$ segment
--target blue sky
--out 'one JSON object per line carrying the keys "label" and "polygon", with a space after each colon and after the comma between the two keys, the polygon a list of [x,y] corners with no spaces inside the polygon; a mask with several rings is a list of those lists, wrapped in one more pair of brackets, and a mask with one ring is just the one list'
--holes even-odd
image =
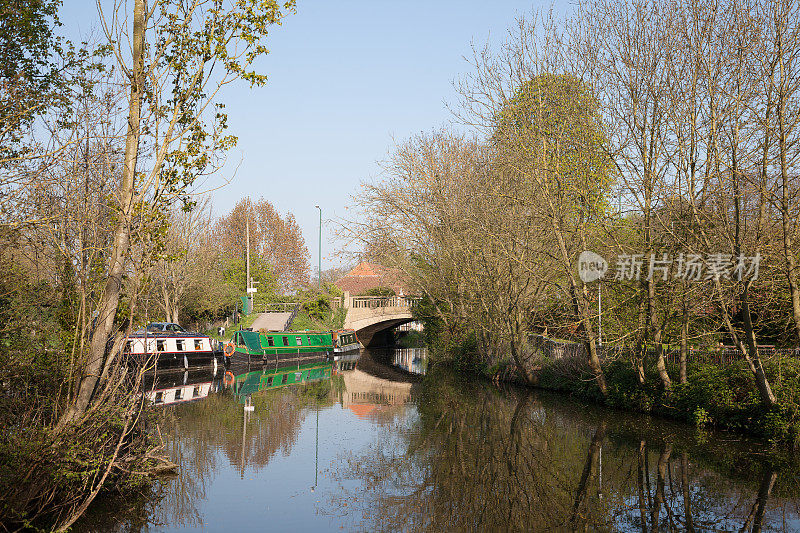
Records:
{"label": "blue sky", "polygon": [[[304,233],[314,267],[317,263],[318,204],[322,207],[324,220],[347,216],[345,209],[362,180],[374,179],[393,144],[419,132],[433,130],[452,119],[444,103],[456,101],[451,81],[470,70],[464,56],[470,56],[470,43],[501,42],[518,15],[530,13],[533,8],[550,4],[517,0],[478,1],[298,0],[297,11],[272,31],[267,43],[271,53],[258,64],[270,79],[265,87],[251,90],[244,84],[228,89],[221,97],[228,107],[230,132],[240,138],[217,182],[235,175],[231,184],[215,191],[212,199],[216,214],[225,214],[241,197],[265,197],[281,212],[293,212]],[[68,38],[98,34],[96,6],[93,0],[65,0],[60,14]],[[323,270],[335,264],[336,243],[328,238],[323,227]]]}

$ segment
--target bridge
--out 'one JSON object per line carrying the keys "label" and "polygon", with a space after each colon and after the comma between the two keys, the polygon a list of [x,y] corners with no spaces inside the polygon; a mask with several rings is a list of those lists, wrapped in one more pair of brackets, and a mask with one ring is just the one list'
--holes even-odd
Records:
{"label": "bridge", "polygon": [[392,329],[400,325],[413,321],[412,312],[413,307],[419,302],[420,298],[399,296],[387,297],[352,297],[346,291],[343,298],[339,302],[347,311],[344,327],[355,330],[359,339],[364,346],[379,344]]}

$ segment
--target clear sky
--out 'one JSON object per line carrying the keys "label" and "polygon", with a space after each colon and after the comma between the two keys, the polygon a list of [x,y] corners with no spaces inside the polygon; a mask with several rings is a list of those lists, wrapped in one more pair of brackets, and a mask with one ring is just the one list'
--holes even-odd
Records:
{"label": "clear sky", "polygon": [[[452,119],[444,104],[455,100],[452,80],[470,69],[463,56],[470,56],[470,45],[502,42],[517,16],[530,13],[534,7],[546,7],[550,2],[511,0],[480,1],[468,0],[297,0],[297,12],[273,29],[267,43],[271,52],[259,65],[270,78],[265,87],[251,90],[244,84],[226,91],[222,98],[229,114],[229,131],[240,139],[219,179],[235,176],[230,184],[212,194],[215,213],[224,214],[242,197],[267,198],[281,213],[292,211],[303,231],[314,269],[317,263],[318,213],[315,204],[322,207],[324,221],[348,215],[344,209],[361,181],[375,178],[380,172],[379,162],[385,158],[395,141],[399,142],[416,133],[437,128]],[[94,0],[65,0],[60,14],[67,37],[76,38],[97,32],[97,14]],[[335,243],[325,235],[331,231],[323,227],[323,270],[334,265]]]}

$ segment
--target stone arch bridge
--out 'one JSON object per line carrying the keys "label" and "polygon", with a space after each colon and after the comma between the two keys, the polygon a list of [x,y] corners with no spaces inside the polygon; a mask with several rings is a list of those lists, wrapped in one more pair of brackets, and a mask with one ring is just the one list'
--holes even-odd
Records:
{"label": "stone arch bridge", "polygon": [[355,330],[359,340],[365,346],[375,345],[385,343],[393,328],[413,321],[412,312],[413,307],[419,302],[420,298],[412,297],[352,297],[346,292],[340,302],[347,311],[344,328]]}

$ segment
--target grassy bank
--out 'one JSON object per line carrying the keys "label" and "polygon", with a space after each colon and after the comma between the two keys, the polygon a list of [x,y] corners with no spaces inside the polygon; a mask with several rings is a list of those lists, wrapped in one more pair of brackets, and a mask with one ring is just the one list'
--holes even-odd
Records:
{"label": "grassy bank", "polygon": [[[688,367],[687,382],[682,384],[675,380],[669,390],[663,387],[653,363],[648,365],[644,385],[639,384],[634,367],[629,361],[619,359],[606,361],[602,365],[608,388],[607,397],[603,397],[585,361],[574,357],[559,359],[533,358],[530,362],[531,381],[528,385],[569,394],[575,397],[623,410],[647,413],[684,421],[701,428],[713,427],[723,428],[753,435],[775,444],[800,445],[800,361],[790,358],[776,359],[764,362],[764,368],[778,401],[775,406],[766,407],[761,404],[751,372],[744,361],[723,365],[690,363]],[[498,380],[521,382],[519,375],[509,361],[492,370],[484,369],[483,374]],[[678,366],[667,366],[672,377],[678,376]]]}
{"label": "grassy bank", "polygon": [[564,393],[581,400],[625,411],[644,413],[686,422],[702,430],[713,428],[728,429],[757,437],[772,444],[796,447],[800,444],[800,359],[785,355],[773,355],[762,359],[765,372],[777,400],[776,406],[768,407],[762,406],[752,373],[743,359],[728,363],[709,363],[715,359],[697,351],[687,364],[687,383],[678,383],[679,370],[677,364],[667,364],[667,370],[673,381],[669,390],[664,389],[653,359],[645,359],[645,383],[640,386],[634,366],[623,353],[603,361],[602,366],[608,392],[604,398],[597,385],[585,357],[577,352],[558,358],[546,355],[541,349],[531,346],[526,347],[527,357],[522,358],[531,381],[526,380],[510,357],[501,352],[492,359],[481,352],[475,335],[463,330],[454,335],[444,331],[426,331],[431,360],[437,365],[449,366],[466,375],[479,375],[496,382],[507,382]]}

